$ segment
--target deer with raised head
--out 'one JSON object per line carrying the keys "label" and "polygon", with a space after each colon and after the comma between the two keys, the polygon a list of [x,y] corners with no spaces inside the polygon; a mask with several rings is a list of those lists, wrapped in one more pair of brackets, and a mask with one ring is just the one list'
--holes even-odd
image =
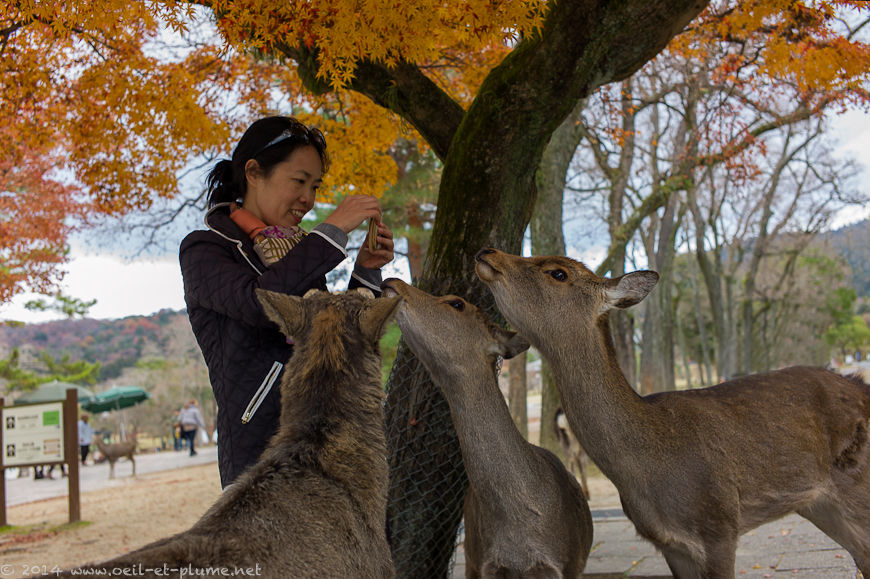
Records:
{"label": "deer with raised head", "polygon": [[396,318],[406,343],[422,363],[447,400],[459,442],[469,482],[464,508],[466,577],[580,577],[591,547],[592,521],[588,506],[579,485],[553,453],[527,442],[516,428],[497,383],[497,357],[510,358],[528,348],[529,344],[519,336],[492,323],[473,305],[456,296],[434,297],[397,279],[388,279],[382,285],[384,295],[402,296],[403,300]]}
{"label": "deer with raised head", "polygon": [[565,257],[521,257],[486,248],[477,254],[476,275],[489,287],[502,314],[550,362],[571,428],[590,457],[618,489],[625,513],[641,535],[657,545],[676,578],[733,578],[739,535],[794,511],[806,518],[850,552],[864,577],[870,577],[870,445],[867,438],[870,415],[870,387],[857,378],[850,379],[819,368],[796,367],[740,378],[708,388],[639,396],[626,381],[618,365],[608,327],[609,311],[632,306],[644,299],[657,283],[657,273],[641,270],[611,279],[597,276],[579,262]]}
{"label": "deer with raised head", "polygon": [[257,295],[266,314],[294,344],[293,354],[281,379],[282,410],[278,430],[257,462],[242,474],[192,528],[116,558],[63,573],[62,577],[104,573],[113,569],[137,569],[140,577],[166,577],[240,574],[272,578],[344,578],[381,579],[395,576],[385,530],[388,471],[385,439],[379,341],[400,300],[396,298],[375,298],[369,289],[336,294],[311,289],[304,298],[257,289]]}
{"label": "deer with raised head", "polygon": [[101,453],[109,463],[109,479],[115,479],[115,464],[120,458],[125,457],[132,463],[132,476],[136,475],[136,469],[134,456],[136,451],[137,443],[135,432],[127,441],[106,444],[100,435],[94,435],[93,441],[97,446]]}
{"label": "deer with raised head", "polygon": [[566,416],[563,409],[559,407],[554,414],[554,418],[553,422],[555,435],[565,457],[568,472],[578,477],[584,494],[588,501],[590,497],[587,475],[587,469],[588,457],[577,439],[571,430]]}

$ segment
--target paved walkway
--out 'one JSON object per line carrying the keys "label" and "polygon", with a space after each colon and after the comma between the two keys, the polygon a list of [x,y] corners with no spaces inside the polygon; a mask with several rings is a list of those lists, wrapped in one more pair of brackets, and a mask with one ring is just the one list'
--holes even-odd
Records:
{"label": "paved walkway", "polygon": [[[66,477],[61,477],[59,467],[55,467],[52,479],[33,479],[33,468],[28,468],[27,476],[6,479],[6,507],[29,502],[68,495],[68,482]],[[190,466],[217,462],[217,446],[211,445],[197,449],[197,455],[190,457],[188,451],[167,451],[145,454],[137,454],[135,460],[137,475],[181,468]],[[80,493],[109,487],[126,485],[132,474],[132,465],[127,459],[120,459],[115,466],[115,479],[109,479],[109,467],[108,462],[80,467]]]}
{"label": "paved walkway", "polygon": [[[799,576],[808,578],[851,579],[856,578],[856,568],[850,555],[809,522],[795,514],[781,520],[764,525],[740,538],[736,560],[737,577],[760,578]],[[649,543],[638,536],[632,524],[619,509],[609,511],[594,511],[594,544],[584,574],[607,576],[650,577],[671,577],[664,559]]]}
{"label": "paved walkway", "polygon": [[[812,579],[853,579],[860,577],[850,555],[809,522],[795,514],[775,522],[767,524],[741,537],[736,558],[736,577],[755,579],[797,577]],[[618,508],[592,510],[594,530],[593,546],[583,576],[592,579],[616,579],[622,577],[631,577],[637,579],[653,579],[670,578],[671,574],[664,559],[651,544],[638,536],[633,525]],[[452,579],[465,578],[464,558],[461,544],[456,554]]]}

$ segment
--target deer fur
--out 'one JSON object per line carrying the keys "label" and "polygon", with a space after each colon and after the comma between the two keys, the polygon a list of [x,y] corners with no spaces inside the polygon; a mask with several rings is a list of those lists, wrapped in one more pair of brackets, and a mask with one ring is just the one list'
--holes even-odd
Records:
{"label": "deer fur", "polygon": [[[279,428],[257,463],[251,466],[188,531],[150,544],[123,556],[85,568],[105,569],[135,567],[143,577],[195,575],[197,569],[245,569],[260,577],[327,578],[387,578],[395,576],[385,531],[388,470],[382,406],[384,394],[381,379],[379,340],[400,299],[375,299],[370,290],[350,291],[341,295],[312,290],[303,298],[257,289],[257,294],[265,312],[294,343],[294,352],[281,378],[282,411]],[[148,572],[149,568],[185,570],[167,574]]]}
{"label": "deer fur", "polygon": [[126,457],[132,463],[132,476],[136,476],[136,469],[134,455],[136,451],[137,443],[135,433],[129,440],[121,442],[106,444],[99,435],[94,435],[93,441],[109,463],[109,479],[115,479],[115,471],[114,473],[115,464],[119,458]]}
{"label": "deer fur", "polygon": [[490,322],[476,307],[456,296],[434,297],[395,278],[383,282],[384,295],[402,296],[403,300],[396,318],[406,343],[423,364],[444,395],[450,408],[469,481],[464,508],[466,578],[489,577],[580,577],[591,547],[592,537],[591,515],[581,488],[553,453],[527,442],[516,428],[497,383],[497,357],[510,358],[530,347],[523,338]]}
{"label": "deer fur", "polygon": [[476,273],[492,292],[502,313],[550,362],[572,430],[595,463],[618,489],[624,511],[639,533],[660,548],[675,578],[733,578],[738,537],[747,531],[792,512],[800,513],[848,551],[865,577],[870,577],[870,449],[867,438],[870,415],[870,385],[819,368],[795,367],[736,379],[710,388],[659,393],[641,397],[627,383],[617,362],[608,328],[608,311],[637,304],[653,289],[659,275],[645,270],[610,279],[597,276],[580,263],[565,257],[522,258],[487,248],[477,254]]}
{"label": "deer fur", "polygon": [[587,476],[587,469],[588,457],[577,439],[571,430],[566,415],[561,407],[555,411],[553,423],[555,435],[565,456],[568,472],[579,478],[581,487],[587,500],[590,498],[590,494]]}

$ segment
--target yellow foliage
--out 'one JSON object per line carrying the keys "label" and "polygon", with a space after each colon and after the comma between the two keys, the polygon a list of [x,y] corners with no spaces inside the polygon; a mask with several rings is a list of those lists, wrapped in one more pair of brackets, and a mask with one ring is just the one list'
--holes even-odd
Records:
{"label": "yellow foliage", "polygon": [[211,4],[219,18],[220,30],[229,44],[238,48],[274,49],[276,44],[293,39],[292,45],[301,43],[310,48],[317,47],[319,59],[318,76],[338,88],[346,86],[352,77],[357,62],[362,58],[391,65],[403,60],[414,62],[437,61],[445,49],[456,46],[472,52],[497,44],[515,41],[521,33],[530,33],[540,25],[546,3],[542,0],[466,0],[462,2],[445,2],[441,0],[327,0],[292,2],[269,0],[216,0]]}

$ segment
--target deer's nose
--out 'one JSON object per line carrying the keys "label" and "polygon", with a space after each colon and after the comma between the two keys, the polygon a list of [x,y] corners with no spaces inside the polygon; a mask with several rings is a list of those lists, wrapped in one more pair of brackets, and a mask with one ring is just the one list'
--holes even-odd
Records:
{"label": "deer's nose", "polygon": [[475,260],[480,260],[483,256],[491,254],[496,253],[496,250],[491,248],[484,248],[479,251],[475,256]]}

